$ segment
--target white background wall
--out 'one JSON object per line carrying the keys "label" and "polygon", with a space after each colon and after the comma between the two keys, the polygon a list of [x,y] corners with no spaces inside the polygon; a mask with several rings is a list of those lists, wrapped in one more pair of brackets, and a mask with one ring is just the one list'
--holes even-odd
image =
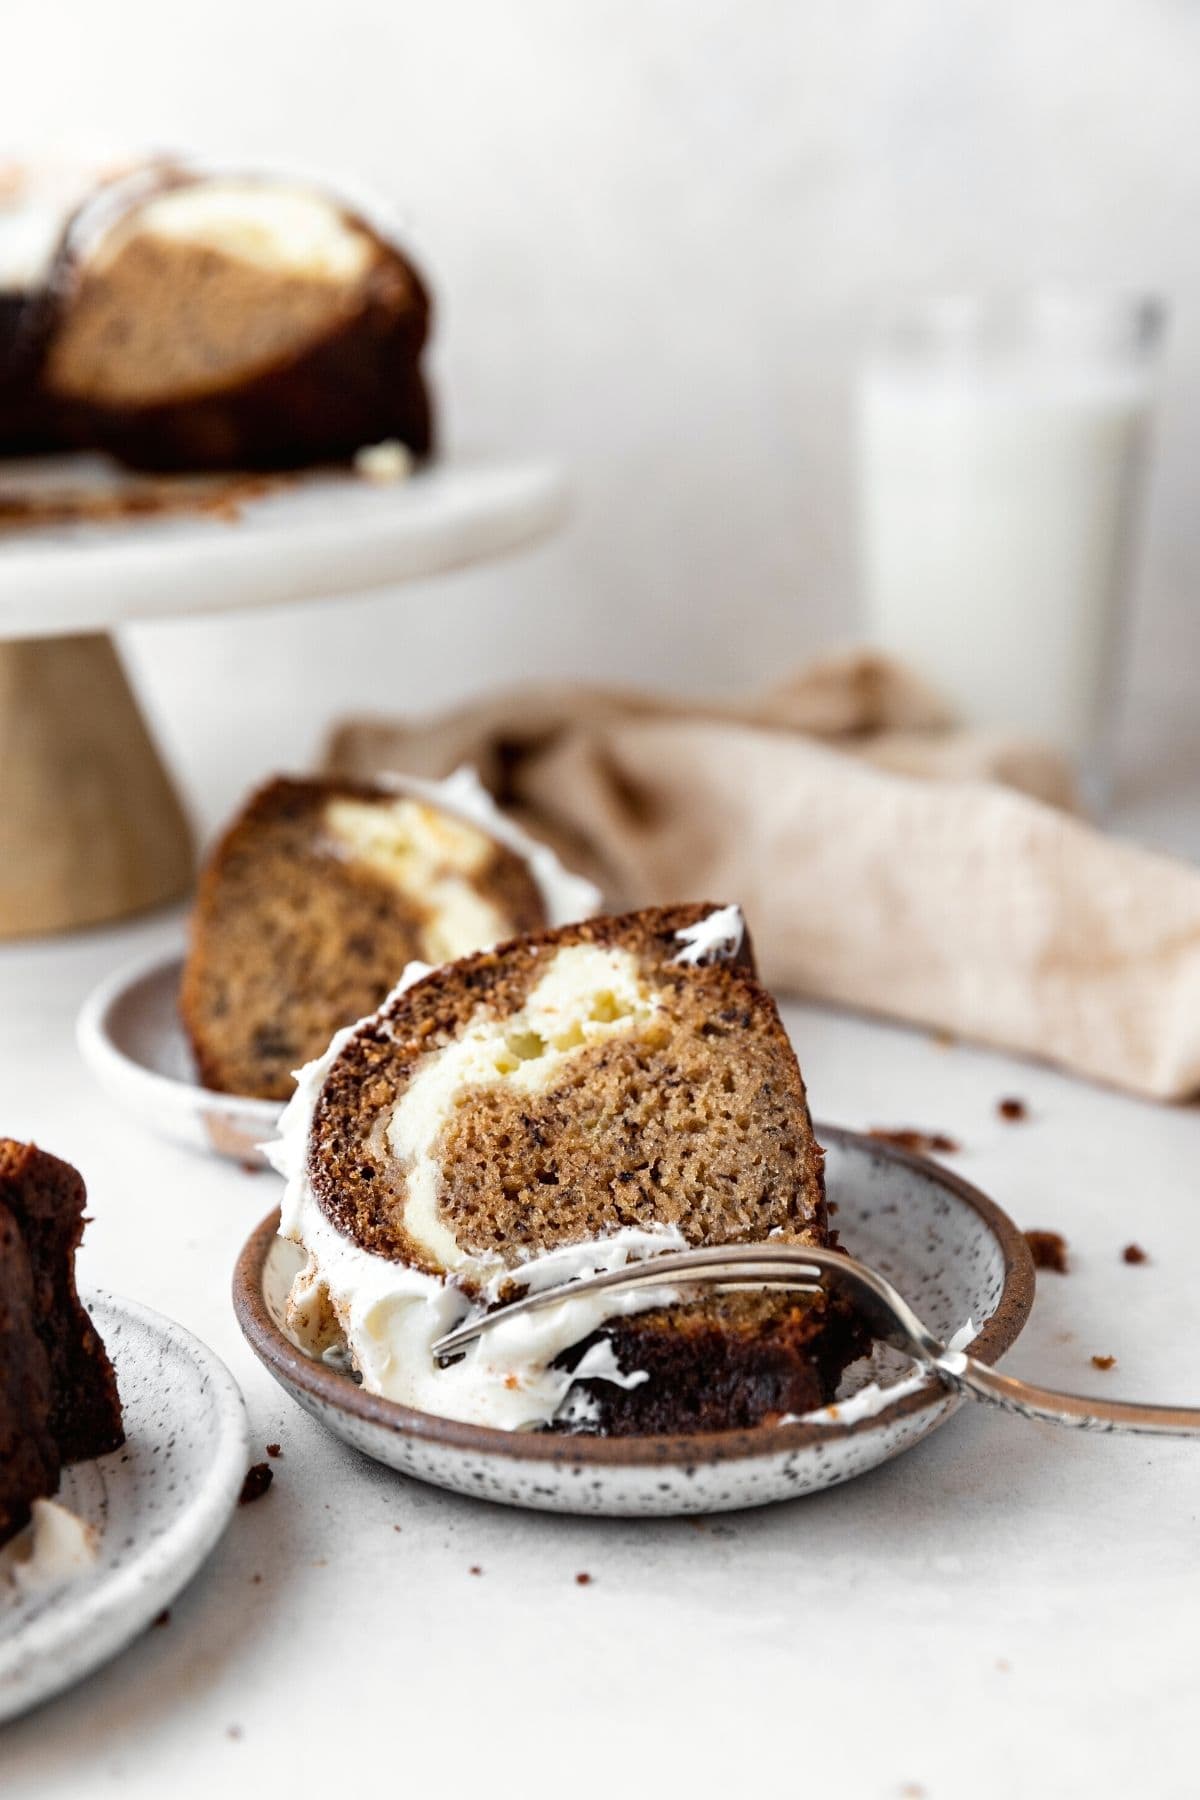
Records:
{"label": "white background wall", "polygon": [[471,445],[555,450],[571,469],[578,500],[573,526],[552,548],[430,588],[253,618],[142,628],[128,646],[193,800],[209,820],[262,770],[306,758],[329,718],[351,705],[420,709],[493,681],[556,671],[723,688],[767,679],[855,627],[845,399],[848,372],[871,302],[899,287],[1054,278],[1158,287],[1176,307],[1132,668],[1132,775],[1191,719],[1200,682],[1200,504],[1200,323],[1200,8],[1190,0],[582,0],[211,0],[191,8],[150,0],[9,0],[0,44],[0,132],[13,150],[78,138],[267,154],[361,175],[399,198],[441,299],[435,367],[451,440]]}

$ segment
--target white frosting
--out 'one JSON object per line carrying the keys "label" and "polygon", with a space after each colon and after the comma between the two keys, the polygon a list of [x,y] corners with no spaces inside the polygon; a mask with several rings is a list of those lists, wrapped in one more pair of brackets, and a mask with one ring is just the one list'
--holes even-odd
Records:
{"label": "white frosting", "polygon": [[556,927],[586,918],[600,911],[603,897],[594,883],[567,870],[552,850],[525,831],[502,812],[472,767],[464,765],[440,782],[386,772],[374,776],[378,783],[454,814],[477,827],[524,859],[540,892],[550,925]]}
{"label": "white frosting", "polygon": [[188,244],[286,276],[348,285],[363,277],[375,256],[373,240],[347,217],[341,204],[320,190],[271,180],[219,178],[160,189],[128,209],[111,214],[107,229],[100,229],[91,242],[88,258],[96,269],[108,267],[134,237],[151,236],[168,243]]}
{"label": "white frosting", "polygon": [[388,1145],[403,1172],[407,1196],[403,1221],[406,1230],[444,1269],[458,1269],[469,1260],[440,1216],[441,1167],[436,1154],[439,1139],[464,1095],[473,1089],[499,1086],[529,1095],[545,1091],[570,1057],[612,1036],[628,1033],[652,1018],[661,1004],[639,977],[636,961],[626,949],[579,943],[556,950],[518,1013],[500,1019],[481,1010],[454,1042],[422,1059],[396,1106],[386,1131]]}
{"label": "white frosting", "polygon": [[[399,247],[406,232],[396,205],[386,194],[368,189],[361,181],[339,177],[333,182],[326,171],[289,160],[270,158],[255,162],[252,167],[212,158],[171,156],[169,170],[202,189],[217,185],[308,193],[341,212],[351,214],[383,241]],[[122,218],[161,192],[164,169],[162,163],[137,163],[126,174],[87,194],[86,201],[69,223],[69,241],[73,256],[87,258]]]}
{"label": "white frosting", "polygon": [[[338,1232],[321,1211],[306,1181],[287,1207],[293,1229],[284,1232],[308,1249],[308,1265],[293,1285],[288,1322],[301,1345],[313,1351],[326,1302],[331,1306],[365,1390],[442,1417],[513,1430],[540,1427],[554,1419],[574,1382],[585,1376],[633,1387],[646,1377],[642,1371],[620,1372],[610,1344],[591,1346],[575,1373],[550,1367],[557,1357],[611,1319],[670,1302],[675,1294],[668,1288],[566,1300],[543,1311],[509,1318],[467,1349],[461,1360],[443,1369],[434,1362],[432,1345],[476,1310],[465,1294],[453,1283],[365,1251]],[[616,1267],[649,1254],[685,1247],[681,1234],[671,1229],[653,1233],[630,1230],[574,1248],[581,1257],[580,1275]],[[540,1258],[517,1270],[520,1280],[540,1279]]]}
{"label": "white frosting", "polygon": [[877,1414],[898,1400],[921,1389],[928,1378],[927,1372],[919,1370],[893,1383],[870,1382],[854,1394],[823,1407],[801,1414],[787,1414],[781,1419],[780,1424],[806,1423],[848,1425]]}
{"label": "white frosting", "polygon": [[94,1528],[57,1501],[37,1498],[32,1504],[30,1525],[5,1550],[4,1557],[10,1582],[22,1595],[29,1596],[46,1592],[80,1576],[94,1566],[98,1552],[98,1533]]}
{"label": "white frosting", "polygon": [[740,949],[745,933],[744,919],[740,907],[732,904],[711,913],[693,925],[680,929],[675,935],[685,946],[673,960],[679,964],[696,965],[711,960],[732,958]]}
{"label": "white frosting", "polygon": [[46,281],[55,251],[61,238],[66,218],[66,209],[48,204],[31,204],[0,209],[0,290],[29,290],[41,287]]}
{"label": "white frosting", "polygon": [[416,460],[411,450],[398,439],[386,439],[374,444],[362,446],[354,455],[353,464],[356,473],[367,481],[384,485],[394,484],[407,479],[415,470]]}

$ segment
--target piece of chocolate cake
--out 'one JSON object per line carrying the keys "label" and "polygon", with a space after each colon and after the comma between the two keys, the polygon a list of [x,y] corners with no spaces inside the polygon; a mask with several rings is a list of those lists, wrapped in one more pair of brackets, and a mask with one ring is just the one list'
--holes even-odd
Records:
{"label": "piece of chocolate cake", "polygon": [[830,1238],[821,1167],[799,1068],[771,997],[757,982],[739,910],[686,905],[596,920],[533,935],[437,969],[406,987],[306,1073],[284,1124],[280,1165],[289,1176],[282,1229],[309,1252],[309,1264],[294,1284],[289,1317],[300,1339],[320,1351],[342,1334],[368,1389],[444,1415],[516,1428],[546,1425],[619,1434],[744,1428],[831,1400],[843,1367],[866,1347],[855,1319],[824,1296],[712,1293],[665,1306],[661,1295],[594,1296],[494,1332],[446,1369],[433,1366],[428,1345],[469,1309],[669,1248],[775,1240],[826,1245]]}
{"label": "piece of chocolate cake", "polygon": [[60,1458],[50,1426],[52,1391],[48,1356],[35,1326],[34,1279],[25,1244],[12,1213],[0,1203],[0,1545],[27,1521],[32,1500],[53,1494],[58,1485]]}
{"label": "piece of chocolate cake", "polygon": [[84,1228],[85,1185],[74,1167],[28,1144],[0,1138],[0,1542],[26,1522],[31,1502],[56,1491],[60,1465],[107,1453],[123,1442],[120,1404],[114,1373],[103,1345],[77,1294],[73,1260]]}

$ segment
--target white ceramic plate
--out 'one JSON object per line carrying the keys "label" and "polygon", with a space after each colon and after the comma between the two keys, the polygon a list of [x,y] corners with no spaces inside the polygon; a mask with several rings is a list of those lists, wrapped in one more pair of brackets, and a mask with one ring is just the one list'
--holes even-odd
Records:
{"label": "white ceramic plate", "polygon": [[192,1578],[219,1540],[237,1503],[249,1459],[247,1420],[240,1392],[219,1358],[179,1325],[128,1300],[93,1293],[85,1302],[113,1360],[122,1402],[127,1442],[109,1455],[65,1469],[57,1498],[95,1527],[99,1535],[97,1562],[91,1570],[55,1589],[22,1597],[7,1581],[0,1588],[0,1722],[49,1698],[103,1664],[139,1634]]}
{"label": "white ceramic plate", "polygon": [[[284,1305],[301,1253],[276,1236],[277,1212],[260,1225],[242,1251],[234,1281],[235,1310],[251,1347],[295,1400],[348,1444],[396,1470],[445,1488],[503,1503],[569,1513],[644,1516],[715,1512],[792,1498],[837,1484],[908,1449],[947,1419],[961,1402],[933,1378],[915,1379],[903,1358],[884,1348],[847,1372],[839,1401],[875,1382],[900,1384],[891,1399],[865,1416],[715,1434],[625,1439],[506,1432],[437,1418],[364,1393],[350,1376],[304,1354],[285,1333]],[[834,1127],[817,1127],[827,1151],[827,1184],[843,1245],[888,1275],[933,1330],[947,1339],[972,1320],[977,1332],[962,1345],[990,1364],[1012,1344],[1028,1317],[1035,1285],[1031,1258],[1021,1233],[995,1204],[951,1172],[878,1142]]]}
{"label": "white ceramic plate", "polygon": [[81,1055],[108,1096],[146,1128],[188,1146],[242,1162],[266,1166],[258,1146],[274,1137],[283,1104],[279,1102],[217,1093],[198,1084],[189,1047],[178,1013],[178,997],[184,960],[178,953],[155,956],[119,970],[99,985],[84,1004],[77,1022],[77,1040]]}
{"label": "white ceramic plate", "polygon": [[[77,633],[133,620],[273,605],[353,593],[428,576],[511,551],[552,531],[566,512],[565,484],[554,465],[543,462],[456,458],[432,463],[399,484],[372,484],[346,470],[316,471],[244,506],[232,522],[192,513],[12,530],[0,538],[0,638]],[[50,458],[4,468],[4,488],[116,487],[127,479],[101,459]]]}

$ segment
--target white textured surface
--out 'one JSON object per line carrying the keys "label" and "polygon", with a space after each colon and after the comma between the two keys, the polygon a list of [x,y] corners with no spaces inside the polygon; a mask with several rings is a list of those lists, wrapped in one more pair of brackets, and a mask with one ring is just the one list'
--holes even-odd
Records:
{"label": "white textured surface", "polygon": [[[611,0],[399,7],[358,0],[318,12],[278,0],[212,0],[183,51],[179,16],[151,0],[56,0],[7,20],[0,93],[9,141],[44,139],[49,123],[328,162],[398,193],[443,296],[435,358],[456,439],[562,454],[580,501],[569,533],[533,558],[454,579],[414,606],[354,600],[277,617],[139,628],[132,655],[200,814],[212,823],[264,769],[302,760],[348,704],[419,710],[489,681],[554,671],[726,687],[770,678],[849,626],[852,609],[845,382],[868,302],[897,286],[1049,276],[1161,286],[1177,300],[1135,649],[1124,821],[1155,841],[1197,854],[1200,514],[1194,496],[1200,411],[1195,73],[1200,13],[1178,0],[860,0]],[[486,1771],[492,1795],[687,1791],[697,1795],[823,1792],[896,1800],[914,1783],[932,1800],[1195,1795],[1196,1447],[1073,1436],[966,1409],[926,1447],[847,1489],[715,1526],[528,1519],[405,1485],[331,1442],[286,1401],[236,1337],[224,1271],[278,1186],[136,1134],[75,1065],[70,1034],[78,1003],[109,966],[175,936],[161,923],[0,954],[0,1045],[7,1131],[36,1134],[86,1167],[97,1204],[84,1267],[200,1329],[244,1381],[258,1440],[285,1443],[271,1495],[244,1513],[171,1622],[74,1695],[6,1733],[0,1752],[5,1800],[180,1796],[377,1785],[402,1763],[405,1785],[475,1779],[470,1745],[503,1744]],[[961,1166],[1024,1223],[1064,1229],[1077,1254],[1072,1276],[1048,1277],[1011,1367],[1021,1374],[1159,1399],[1200,1395],[1195,1289],[1200,1114],[1165,1111],[911,1034],[805,1010],[792,1014],[815,1105],[849,1124],[929,1124],[962,1136]],[[993,1102],[1011,1091],[1034,1105],[1027,1126],[1001,1126]],[[514,1737],[516,1709],[533,1694],[541,1729]],[[1136,1235],[1155,1261],[1130,1270],[1118,1250]],[[1092,1351],[1119,1355],[1111,1375],[1091,1370]]]}
{"label": "white textured surface", "polygon": [[[74,1800],[82,1793],[208,1800],[214,1791],[272,1791],[302,1728],[306,1785],[340,1789],[388,1766],[403,1730],[409,1771],[440,1777],[461,1738],[463,1692],[470,1692],[475,1742],[511,1741],[515,1681],[538,1698],[539,1734],[519,1760],[523,1795],[578,1793],[614,1792],[631,1768],[707,1795],[743,1786],[748,1733],[761,1792],[796,1792],[796,1731],[802,1732],[806,1788],[888,1799],[918,1781],[932,1800],[1009,1800],[1014,1792],[1090,1797],[1141,1792],[1151,1743],[1156,1797],[1194,1794],[1192,1645],[1200,1582],[1195,1560],[1196,1445],[1077,1436],[968,1408],[910,1456],[837,1492],[711,1524],[567,1521],[495,1510],[406,1483],[333,1442],[285,1398],[240,1340],[227,1299],[229,1270],[249,1227],[277,1200],[279,1181],[171,1147],[118,1116],[74,1058],[71,1027],[80,1001],[109,964],[175,942],[176,921],[0,950],[0,1063],[5,1081],[4,1131],[35,1137],[85,1168],[94,1220],[82,1259],[84,1277],[135,1294],[194,1329],[223,1356],[246,1390],[255,1456],[269,1440],[284,1445],[271,1494],[244,1511],[171,1620],[86,1684],[4,1734],[4,1800]],[[1050,1382],[1158,1399],[1200,1396],[1195,1284],[1200,1113],[1157,1109],[979,1052],[940,1048],[923,1036],[800,1007],[789,1014],[816,1107],[848,1125],[928,1125],[961,1138],[956,1165],[1026,1224],[1064,1230],[1076,1260],[1070,1277],[1047,1276],[1011,1368]],[[829,1725],[815,1730],[795,1694],[816,1670]],[[720,1696],[720,1718],[702,1731],[692,1724],[696,1691]],[[1029,1122],[1003,1125],[993,1108],[1006,1093],[1028,1100]],[[1135,1236],[1153,1260],[1131,1269],[1119,1252]],[[1119,1357],[1111,1374],[1091,1368],[1092,1352]],[[511,1792],[515,1762],[491,1790]],[[1001,1732],[1004,1755],[980,1755]],[[845,1729],[867,1713],[869,1733]]]}

